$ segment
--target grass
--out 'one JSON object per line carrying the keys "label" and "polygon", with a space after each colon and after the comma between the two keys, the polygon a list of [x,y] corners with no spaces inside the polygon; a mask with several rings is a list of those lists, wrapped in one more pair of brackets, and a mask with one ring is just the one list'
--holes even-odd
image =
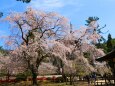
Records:
{"label": "grass", "polygon": [[[48,83],[46,84],[41,84],[41,86],[74,86],[72,85],[68,85],[70,84],[66,85],[65,83]],[[75,86],[88,86],[87,82],[79,82],[74,85]]]}
{"label": "grass", "polygon": [[[33,86],[30,84],[32,84],[29,80],[28,82],[26,81],[27,82],[23,81],[19,83],[15,83],[5,84],[7,83],[3,84],[0,84],[0,86]],[[68,85],[65,84],[67,83],[60,83],[46,82],[42,82],[41,81],[40,86],[73,86],[74,85],[69,85],[69,81],[68,84]],[[79,81],[80,82],[76,82],[74,86],[88,86],[87,82]],[[92,84],[91,86],[93,86]]]}

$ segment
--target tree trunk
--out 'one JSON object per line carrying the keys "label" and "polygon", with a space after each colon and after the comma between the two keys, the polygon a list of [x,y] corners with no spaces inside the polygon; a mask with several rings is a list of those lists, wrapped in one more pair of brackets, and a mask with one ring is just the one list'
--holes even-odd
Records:
{"label": "tree trunk", "polygon": [[62,68],[61,74],[62,76],[62,80],[63,78],[62,82],[67,82],[67,76],[65,75],[63,67]]}
{"label": "tree trunk", "polygon": [[72,75],[70,75],[70,85],[74,84],[72,82]]}
{"label": "tree trunk", "polygon": [[37,68],[35,68],[32,64],[31,70],[32,76],[33,86],[38,86],[37,79]]}
{"label": "tree trunk", "polygon": [[32,75],[33,86],[38,86],[37,81],[37,74],[33,72]]}

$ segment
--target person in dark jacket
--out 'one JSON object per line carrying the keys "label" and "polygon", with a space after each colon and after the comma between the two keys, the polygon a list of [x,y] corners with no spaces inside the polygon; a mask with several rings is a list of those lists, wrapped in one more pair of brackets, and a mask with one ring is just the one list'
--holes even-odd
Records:
{"label": "person in dark jacket", "polygon": [[89,75],[85,75],[87,76],[85,77],[88,83],[88,86],[90,86],[90,76]]}

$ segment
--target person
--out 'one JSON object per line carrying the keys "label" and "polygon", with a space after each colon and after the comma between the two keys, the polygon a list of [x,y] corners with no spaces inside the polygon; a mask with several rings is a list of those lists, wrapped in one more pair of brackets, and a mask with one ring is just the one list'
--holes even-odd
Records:
{"label": "person", "polygon": [[88,75],[86,75],[86,79],[88,83],[88,86],[90,86],[90,76]]}
{"label": "person", "polygon": [[96,73],[93,73],[92,75],[92,79],[94,83],[95,86],[96,82],[95,84],[96,80]]}

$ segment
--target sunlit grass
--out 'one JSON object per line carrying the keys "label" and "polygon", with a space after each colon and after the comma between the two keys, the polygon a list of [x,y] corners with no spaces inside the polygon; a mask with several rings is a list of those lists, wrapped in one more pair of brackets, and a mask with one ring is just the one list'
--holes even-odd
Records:
{"label": "sunlit grass", "polygon": [[[68,84],[68,85],[65,84],[67,83],[57,83],[50,82],[44,81],[46,82],[39,82],[40,86],[83,86],[88,86],[87,82],[82,82],[84,81],[78,82],[77,82],[73,85],[69,85],[69,84],[69,81],[67,84]],[[5,84],[1,84],[0,86],[32,86],[32,82],[30,81],[24,81],[16,83]],[[94,85],[89,85],[92,86]]]}

